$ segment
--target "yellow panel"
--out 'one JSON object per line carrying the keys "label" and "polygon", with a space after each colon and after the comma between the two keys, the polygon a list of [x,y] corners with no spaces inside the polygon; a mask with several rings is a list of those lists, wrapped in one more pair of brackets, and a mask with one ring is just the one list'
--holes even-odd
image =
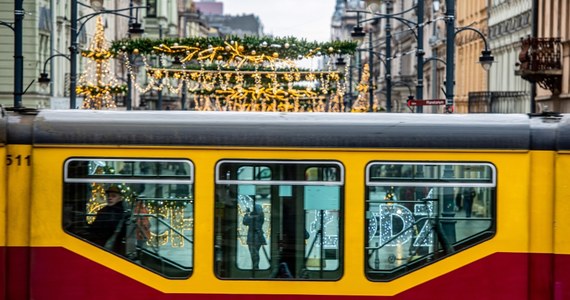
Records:
{"label": "yellow panel", "polygon": [[[6,208],[7,202],[6,204],[7,191],[6,186],[7,188],[6,167],[6,163],[3,163],[0,169],[0,247],[6,246],[6,218],[7,220],[6,212]],[[6,157],[6,148],[3,144],[0,148],[0,155],[4,160]]]}
{"label": "yellow panel", "polygon": [[6,159],[8,180],[7,186],[9,187],[6,207],[7,211],[6,221],[7,227],[7,246],[26,246],[30,244],[29,238],[30,226],[30,187],[32,158],[30,145],[9,145],[7,148]]}
{"label": "yellow panel", "polygon": [[529,230],[531,239],[529,246],[529,251],[535,253],[552,253],[553,249],[553,226],[552,222],[554,202],[554,174],[553,170],[554,162],[554,152],[548,151],[535,151],[531,153],[532,177],[528,183],[530,194],[529,209]]}
{"label": "yellow panel", "polygon": [[[182,293],[192,291],[196,293],[212,293],[245,294],[263,291],[279,294],[307,294],[392,295],[449,272],[459,267],[497,252],[527,252],[529,248],[529,168],[530,154],[522,152],[483,152],[479,153],[410,151],[406,152],[384,151],[373,152],[364,150],[345,152],[325,149],[313,150],[284,150],[259,151],[248,149],[219,149],[209,152],[206,148],[194,149],[138,149],[110,148],[102,149],[83,147],[75,149],[41,148],[35,151],[34,188],[32,211],[32,245],[37,246],[61,246],[157,289],[169,293]],[[215,163],[225,158],[260,159],[301,159],[336,160],[342,162],[346,171],[344,227],[344,249],[345,261],[343,278],[334,282],[319,282],[319,289],[315,291],[313,282],[288,282],[233,280],[220,281],[215,277],[213,268],[214,178]],[[365,277],[364,262],[364,188],[365,167],[369,162],[378,160],[418,161],[489,162],[495,165],[498,171],[497,205],[498,217],[497,235],[492,239],[390,282],[382,283],[368,281]],[[63,231],[61,223],[62,212],[63,162],[70,157],[103,157],[155,158],[188,158],[195,163],[195,217],[200,221],[195,223],[194,273],[188,280],[169,280],[67,234]],[[546,222],[539,216],[535,216],[536,222]]]}
{"label": "yellow panel", "polygon": [[558,254],[570,254],[570,174],[570,154],[566,153],[557,155],[556,162],[556,174],[555,183],[556,187],[555,196],[554,222],[550,225],[554,227],[554,251]]}

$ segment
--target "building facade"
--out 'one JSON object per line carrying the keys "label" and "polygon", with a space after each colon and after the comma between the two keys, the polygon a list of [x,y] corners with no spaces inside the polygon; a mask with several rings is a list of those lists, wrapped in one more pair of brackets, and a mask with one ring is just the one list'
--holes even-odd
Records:
{"label": "building facade", "polygon": [[[69,97],[70,65],[69,56],[71,43],[71,6],[78,1],[35,0],[33,1],[22,1],[25,10],[22,39],[24,63],[23,70],[23,89],[26,90],[22,98],[23,107],[64,109],[70,107]],[[193,1],[165,0],[141,0],[119,1],[103,0],[104,10],[117,11],[119,14],[101,13],[105,27],[105,39],[110,42],[129,37],[129,15],[132,22],[141,23],[144,32],[143,36],[153,38],[165,37],[176,38],[182,33],[186,36],[206,35],[209,31],[208,26],[193,7]],[[0,26],[0,33],[7,38],[0,39],[0,105],[7,106],[14,106],[14,45],[15,41],[13,31],[7,26]],[[96,25],[93,8],[77,4],[77,15],[78,21],[75,27],[78,31],[77,39],[79,52],[85,48],[94,35]],[[14,1],[0,0],[0,21],[10,25],[14,19]],[[111,68],[119,82],[127,83],[128,78],[127,70],[120,59],[114,59]],[[77,57],[77,79],[85,70],[86,60],[79,53]],[[139,94],[133,88],[130,101],[133,109],[141,105]],[[46,73],[50,83],[43,85],[37,83],[41,73]],[[126,97],[115,98],[119,107],[126,107]],[[81,106],[81,97],[77,97],[77,106]],[[138,8],[148,4],[150,8]]]}
{"label": "building facade", "polygon": [[517,74],[532,84],[531,95],[533,112],[570,112],[570,23],[568,19],[570,15],[570,2],[562,0],[532,0],[532,34],[527,38],[522,40],[520,49]]}
{"label": "building facade", "polygon": [[471,26],[482,32],[486,36],[488,36],[488,23],[487,0],[474,0],[470,1],[457,1],[456,6],[456,25],[457,27],[455,39],[456,50],[455,54],[456,58],[455,63],[455,113],[469,113],[469,104],[468,100],[470,92],[487,92],[489,86],[488,77],[488,73],[477,63],[485,44],[483,39],[476,32],[469,30],[459,31],[462,27]]}
{"label": "building facade", "polygon": [[[516,0],[512,1],[494,0],[489,2],[489,44],[496,60],[489,72],[489,92],[483,97],[471,93],[470,102],[473,110],[484,112],[521,113],[529,113],[531,109],[530,103],[531,95],[531,84],[515,74],[519,58],[521,39],[528,37],[531,33],[532,18],[532,3],[527,0]],[[484,103],[476,103],[479,98]]]}

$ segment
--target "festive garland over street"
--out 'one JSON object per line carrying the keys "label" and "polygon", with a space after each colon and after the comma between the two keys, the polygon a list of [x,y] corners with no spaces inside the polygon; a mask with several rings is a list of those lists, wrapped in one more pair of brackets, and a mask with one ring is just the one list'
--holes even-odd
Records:
{"label": "festive garland over street", "polygon": [[234,36],[225,38],[213,37],[173,38],[155,40],[146,38],[133,40],[125,39],[113,42],[109,50],[115,56],[121,53],[136,54],[158,54],[162,53],[173,56],[185,56],[191,53],[206,55],[213,60],[220,58],[227,61],[238,53],[259,58],[263,57],[284,58],[288,59],[309,58],[314,56],[323,55],[331,56],[336,55],[352,55],[356,52],[357,43],[351,41],[311,42],[293,37],[257,37],[253,36],[239,37]]}
{"label": "festive garland over street", "polygon": [[[343,97],[346,90],[345,80],[347,69],[339,73],[335,68],[336,59],[349,59],[356,51],[357,43],[351,41],[311,42],[293,37],[256,37],[252,36],[234,37],[214,37],[171,38],[155,40],[146,38],[133,40],[125,39],[113,42],[107,52],[92,53],[88,50],[82,52],[83,56],[93,59],[112,57],[119,58],[126,67],[133,80],[133,87],[141,93],[146,93],[159,90],[167,93],[180,95],[184,90],[190,93],[188,97],[196,110],[284,111],[345,111]],[[299,68],[299,60],[325,57],[325,59],[310,60],[311,65],[318,64],[319,70]],[[144,80],[137,80],[138,76],[144,76]]]}

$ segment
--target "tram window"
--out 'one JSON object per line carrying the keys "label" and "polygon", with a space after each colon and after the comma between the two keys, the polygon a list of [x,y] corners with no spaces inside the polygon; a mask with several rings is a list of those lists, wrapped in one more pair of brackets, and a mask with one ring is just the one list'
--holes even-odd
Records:
{"label": "tram window", "polygon": [[336,162],[292,161],[243,161],[227,160],[218,162],[216,169],[215,260],[215,273],[219,278],[230,279],[338,280],[342,273],[342,252],[340,247],[342,238],[342,215],[344,182],[342,165]]}
{"label": "tram window", "polygon": [[[187,160],[83,158],[74,158],[66,161],[64,168],[64,201],[63,227],[67,233],[77,236],[168,278],[186,278],[190,276],[193,268],[193,223],[194,219],[193,164]],[[122,197],[124,201],[114,204],[116,197]]]}
{"label": "tram window", "polygon": [[496,171],[493,165],[486,163],[461,163],[373,162],[368,165],[366,171],[366,229],[366,272],[368,279],[376,281],[389,281],[461,250],[493,237],[496,226],[495,209]]}

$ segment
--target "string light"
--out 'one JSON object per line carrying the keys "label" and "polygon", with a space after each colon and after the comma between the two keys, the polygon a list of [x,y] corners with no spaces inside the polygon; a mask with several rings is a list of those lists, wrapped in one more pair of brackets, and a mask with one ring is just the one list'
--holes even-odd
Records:
{"label": "string light", "polygon": [[[151,40],[121,41],[113,43],[112,52],[120,55],[134,83],[133,87],[140,92],[161,91],[180,96],[184,92],[190,92],[188,99],[194,103],[193,109],[205,111],[213,110],[268,111],[329,111],[340,112],[345,111],[343,99],[347,82],[343,80],[344,75],[332,70],[333,64],[330,58],[326,64],[327,71],[301,70],[297,67],[297,59],[319,57],[326,55],[351,55],[355,49],[355,43],[337,41],[325,44],[309,43],[292,38],[284,39],[275,38],[264,41],[254,38],[223,40],[216,38],[195,38],[180,40],[163,40],[159,43]],[[157,55],[161,67],[152,66],[147,57],[149,55]],[[142,73],[138,73],[133,66],[133,58],[142,62]],[[186,91],[181,90],[186,86]]]}
{"label": "string light", "polygon": [[82,56],[88,58],[86,69],[80,76],[76,90],[77,94],[85,97],[82,107],[84,109],[108,109],[117,107],[113,99],[113,95],[122,94],[126,91],[126,85],[119,85],[116,78],[111,72],[110,61],[112,54],[109,50],[109,46],[105,37],[104,30],[105,30],[102,17],[98,15],[95,36],[91,41],[87,50],[82,51]]}

